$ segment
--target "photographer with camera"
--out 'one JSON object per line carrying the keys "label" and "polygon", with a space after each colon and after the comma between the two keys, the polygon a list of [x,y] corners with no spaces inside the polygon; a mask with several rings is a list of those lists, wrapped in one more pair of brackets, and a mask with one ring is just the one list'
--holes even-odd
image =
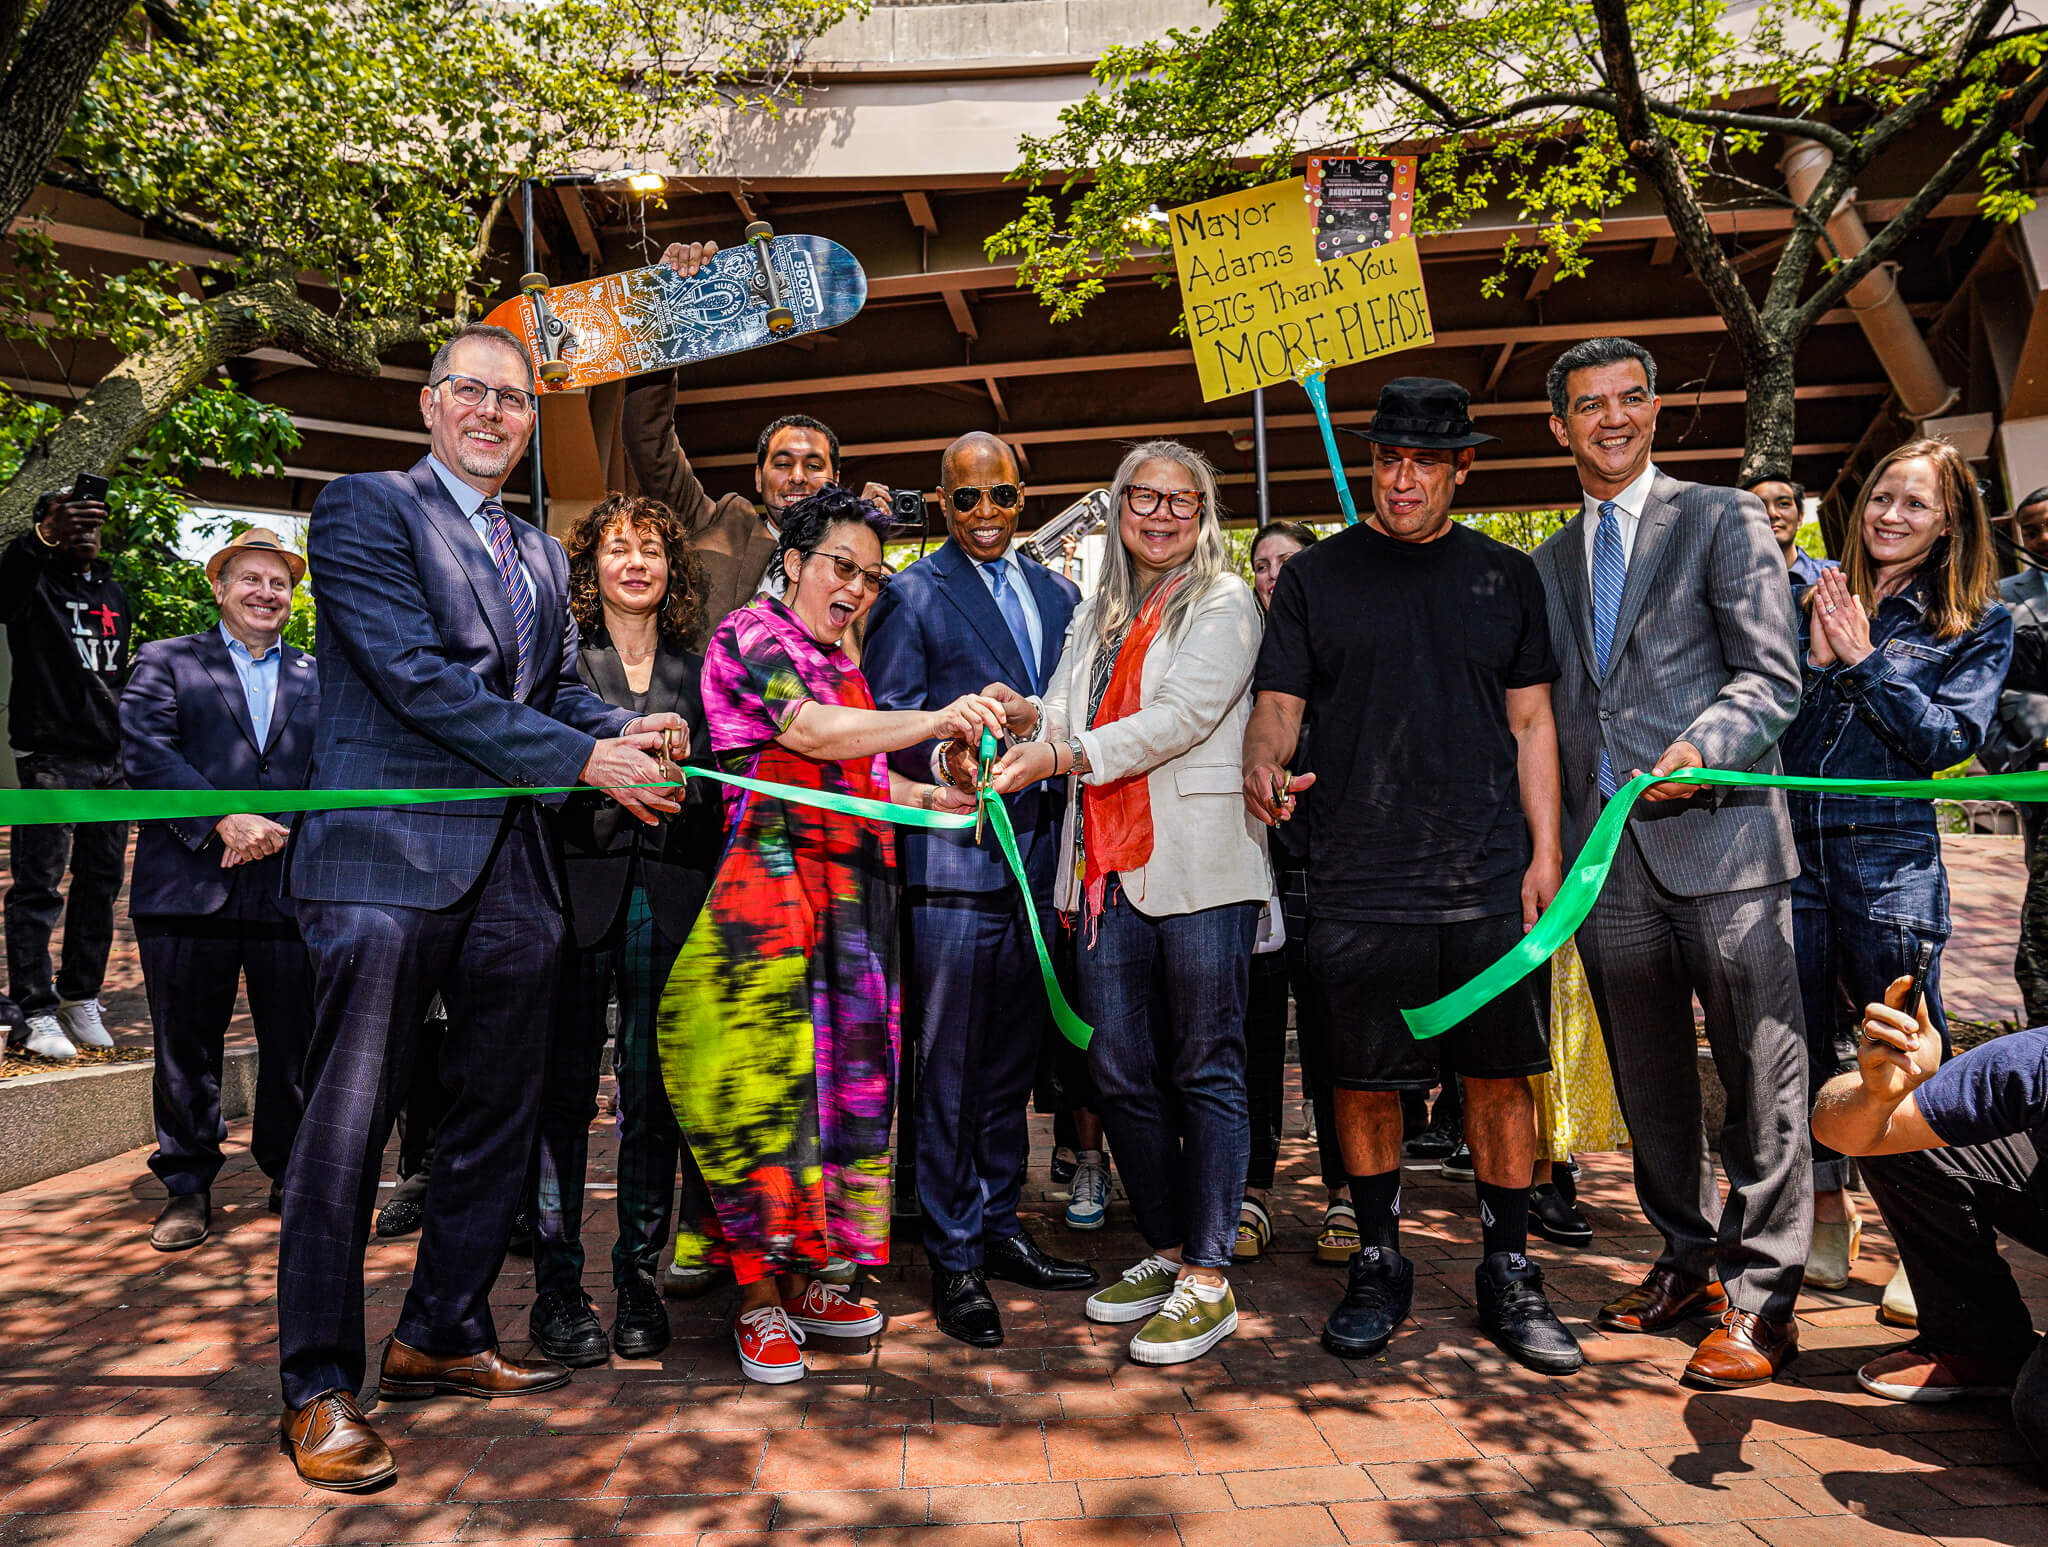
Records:
{"label": "photographer with camera", "polygon": [[[12,662],[9,738],[23,789],[99,789],[121,785],[118,700],[128,672],[132,615],[128,599],[100,551],[108,512],[105,478],[82,474],[71,491],[39,495],[31,528],[0,553],[0,622],[6,626]],[[128,831],[126,823],[21,825],[12,829],[5,926],[10,992],[27,1024],[14,1027],[14,1039],[37,1057],[71,1060],[79,1047],[111,1048],[98,1002],[113,936],[115,903],[123,879]],[[49,936],[60,915],[66,921],[62,963],[53,980]],[[59,893],[68,865],[73,880],[68,901]]]}
{"label": "photographer with camera", "polygon": [[[681,520],[704,571],[703,609],[690,647],[698,650],[725,615],[761,592],[781,598],[785,583],[779,566],[771,570],[783,509],[838,481],[841,472],[840,443],[831,428],[805,414],[786,415],[771,422],[758,438],[755,488],[763,508],[737,492],[713,498],[693,469],[676,432],[676,372],[638,376],[627,383],[622,420],[625,452],[640,494],[664,502]],[[670,243],[660,260],[685,279],[694,277],[719,251],[717,242]],[[861,490],[861,498],[885,512],[893,511],[891,490],[871,482]],[[921,499],[907,519],[921,523],[925,515]]]}

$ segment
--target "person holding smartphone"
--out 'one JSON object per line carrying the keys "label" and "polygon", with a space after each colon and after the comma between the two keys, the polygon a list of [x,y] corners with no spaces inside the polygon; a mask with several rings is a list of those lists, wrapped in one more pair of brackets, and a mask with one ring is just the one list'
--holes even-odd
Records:
{"label": "person holding smartphone", "polygon": [[1918,1336],[1861,1366],[1857,1384],[1877,1397],[1926,1405],[1973,1398],[2010,1399],[2016,1428],[2040,1462],[2048,1463],[2048,1362],[2019,1286],[1998,1248],[2001,1235],[2038,1252],[2048,1248],[2048,1173],[2040,1159],[2048,1150],[2048,1029],[2038,1028],[1995,1038],[1946,1062],[1922,976],[1894,978],[1882,1003],[1865,1007],[1854,1070],[1833,1077],[1818,1094],[1811,1122],[1816,1143],[1859,1159],[1863,1179],[1892,1234],[1918,1299]]}
{"label": "person holding smartphone", "polygon": [[[118,703],[130,667],[131,606],[101,549],[108,514],[106,478],[82,474],[72,489],[39,495],[31,528],[0,553],[0,623],[6,627],[13,664],[8,736],[23,789],[99,789],[122,784]],[[115,904],[123,879],[128,831],[125,823],[27,825],[12,830],[5,924],[10,993],[26,1022],[13,1031],[16,1043],[40,1058],[72,1060],[80,1047],[111,1048],[98,1001],[113,937]],[[54,972],[48,942],[60,915],[65,923],[62,960]],[[61,892],[67,867],[72,875],[68,900]]]}

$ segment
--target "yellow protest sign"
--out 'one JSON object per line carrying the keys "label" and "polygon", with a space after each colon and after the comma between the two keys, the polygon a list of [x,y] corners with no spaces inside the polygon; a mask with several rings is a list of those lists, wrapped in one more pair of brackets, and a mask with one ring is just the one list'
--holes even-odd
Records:
{"label": "yellow protest sign", "polygon": [[1187,325],[1205,401],[1292,379],[1296,368],[1311,358],[1335,367],[1429,344],[1434,336],[1416,241],[1411,237],[1343,255],[1328,264],[1317,263],[1304,181],[1296,178],[1171,210],[1172,239]]}

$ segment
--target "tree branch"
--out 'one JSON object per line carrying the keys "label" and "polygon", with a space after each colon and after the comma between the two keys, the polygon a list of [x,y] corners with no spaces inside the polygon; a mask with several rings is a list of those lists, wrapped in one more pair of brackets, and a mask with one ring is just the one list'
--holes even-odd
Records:
{"label": "tree branch", "polygon": [[1567,107],[1611,113],[1616,111],[1614,99],[1604,93],[1543,92],[1528,95],[1493,111],[1474,115],[1463,114],[1438,93],[1408,73],[1390,65],[1376,67],[1362,62],[1351,71],[1353,81],[1366,74],[1383,78],[1401,87],[1442,121],[1445,128],[1462,133],[1497,126],[1530,111],[1546,108]]}
{"label": "tree branch", "polygon": [[1896,251],[1942,199],[1955,189],[1996,141],[2021,120],[2030,107],[2048,91],[2048,61],[2044,61],[2013,89],[2002,96],[1996,109],[1964,140],[1897,214],[1880,229],[1857,256],[1837,268],[1792,314],[1791,337],[1795,340]]}
{"label": "tree branch", "polygon": [[1645,101],[1652,115],[1706,126],[1809,138],[1825,144],[1838,155],[1850,153],[1854,143],[1850,136],[1823,121],[1709,109],[1690,108],[1646,97]]}
{"label": "tree branch", "polygon": [[0,230],[13,220],[34,191],[103,54],[133,4],[133,0],[50,0],[31,24],[0,86]]}
{"label": "tree branch", "polygon": [[80,471],[109,473],[180,399],[210,378],[217,367],[260,346],[286,348],[327,369],[354,376],[376,376],[384,353],[399,344],[426,337],[425,315],[375,317],[361,323],[338,320],[306,302],[288,277],[269,274],[189,309],[159,337],[112,368],[24,458],[19,471],[0,492],[0,542],[26,528],[37,492],[68,485]]}
{"label": "tree branch", "polygon": [[218,230],[198,219],[178,211],[147,211],[121,198],[97,179],[61,163],[54,163],[44,170],[41,181],[49,185],[91,197],[141,222],[162,238],[228,252],[228,244]]}
{"label": "tree branch", "polygon": [[1658,133],[1650,103],[1642,87],[1626,0],[1590,0],[1598,27],[1602,62],[1615,94],[1615,117],[1621,142],[1631,159],[1645,170],[1656,190],[1676,240],[1713,301],[1747,367],[1754,366],[1778,353],[1776,342],[1764,327],[1756,306],[1711,227],[1689,175],[1669,143]]}

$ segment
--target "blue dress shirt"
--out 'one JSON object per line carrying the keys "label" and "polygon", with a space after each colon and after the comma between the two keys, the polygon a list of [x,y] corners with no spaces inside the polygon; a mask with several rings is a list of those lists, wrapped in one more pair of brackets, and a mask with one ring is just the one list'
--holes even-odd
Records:
{"label": "blue dress shirt", "polygon": [[271,721],[277,693],[281,662],[281,645],[274,642],[261,657],[254,656],[247,646],[230,632],[223,621],[219,627],[242,687],[259,751],[267,746]]}
{"label": "blue dress shirt", "polygon": [[[428,459],[437,477],[482,543],[486,558],[495,570],[497,560],[490,544],[487,518],[481,514],[481,507],[489,497],[465,482],[430,453]],[[536,599],[535,584],[531,573],[522,558],[519,562],[521,576],[525,583],[530,600]]]}

